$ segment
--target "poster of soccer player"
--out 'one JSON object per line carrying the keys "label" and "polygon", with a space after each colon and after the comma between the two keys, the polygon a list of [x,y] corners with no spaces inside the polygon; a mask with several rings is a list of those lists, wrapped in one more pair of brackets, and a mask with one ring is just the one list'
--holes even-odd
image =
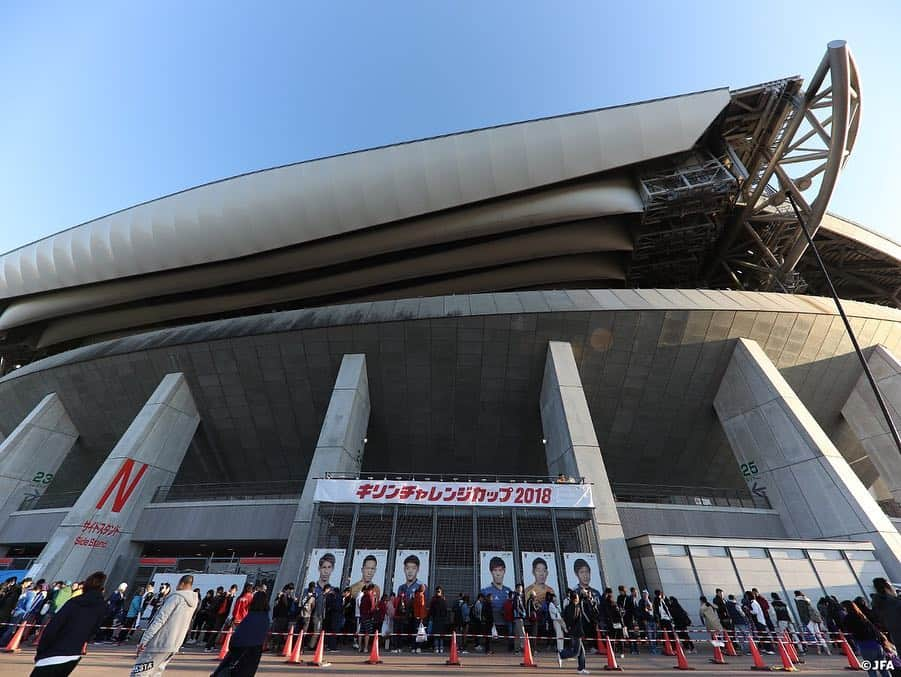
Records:
{"label": "poster of soccer player", "polygon": [[534,592],[538,602],[543,603],[547,592],[557,593],[558,581],[555,556],[553,552],[521,552],[525,600],[529,599],[530,593]]}
{"label": "poster of soccer player", "polygon": [[384,582],[386,570],[387,550],[359,549],[354,551],[353,563],[350,572],[351,592],[354,597],[362,590],[363,586],[372,583],[376,585],[376,599],[380,600]]}
{"label": "poster of soccer player", "polygon": [[426,550],[398,550],[396,554],[393,585],[398,597],[402,594],[411,600],[413,595],[421,584],[426,586],[426,601],[430,599],[430,592],[428,588],[429,566],[429,558],[430,552]]}
{"label": "poster of soccer player", "polygon": [[480,551],[480,592],[490,598],[493,607],[501,607],[514,586],[515,573],[513,552],[508,551]]}
{"label": "poster of soccer player", "polygon": [[313,549],[309,558],[305,577],[300,587],[305,590],[309,582],[315,582],[317,594],[321,592],[325,584],[329,584],[334,588],[340,589],[345,553],[345,549],[326,549]]}
{"label": "poster of soccer player", "polygon": [[564,553],[564,558],[567,587],[574,590],[582,589],[590,593],[597,599],[602,599],[598,588],[602,587],[597,558],[594,553],[576,552],[578,553]]}

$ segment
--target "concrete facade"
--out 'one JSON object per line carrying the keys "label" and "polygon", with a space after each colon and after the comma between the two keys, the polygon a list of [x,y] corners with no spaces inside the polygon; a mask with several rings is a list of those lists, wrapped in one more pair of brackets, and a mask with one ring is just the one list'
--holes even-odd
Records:
{"label": "concrete facade", "polygon": [[58,469],[78,438],[78,433],[59,397],[54,392],[46,395],[0,445],[0,526],[4,523],[11,513],[17,511],[25,498],[38,498],[52,481]]}
{"label": "concrete facade", "polygon": [[132,537],[143,510],[150,502],[158,486],[171,483],[176,475],[200,421],[194,401],[186,380],[181,373],[173,373],[165,376],[51,537],[30,571],[31,576],[51,579],[79,580],[96,570],[106,571],[112,580],[125,576],[135,564],[141,549]]}
{"label": "concrete facade", "polygon": [[309,536],[314,513],[314,496],[317,479],[330,472],[357,473],[361,467],[370,413],[370,400],[366,364],[366,355],[344,355],[336,380],[304,486],[298,501],[275,586],[275,590],[279,590],[290,581],[302,588],[303,581],[299,580],[305,563]]}
{"label": "concrete facade", "polygon": [[[895,500],[901,501],[901,455],[890,433],[886,422],[865,374],[862,374],[841,412],[877,469],[881,478]],[[901,426],[901,362],[884,346],[876,345],[868,358],[868,365],[882,394],[896,427]]]}
{"label": "concrete facade", "polygon": [[793,538],[869,540],[874,544],[880,560],[893,580],[901,579],[901,536],[853,471],[757,343],[746,339],[738,339],[735,344],[731,359],[714,402],[714,406],[738,462],[747,472],[752,489],[765,491],[774,509],[779,512],[788,535]]}
{"label": "concrete facade", "polygon": [[571,477],[581,477],[593,485],[594,513],[603,574],[606,585],[614,587],[622,582],[634,580],[634,576],[616,504],[571,346],[566,342],[552,341],[548,343],[546,364],[540,399],[540,408],[542,427],[545,437],[548,473],[552,477],[562,473]]}

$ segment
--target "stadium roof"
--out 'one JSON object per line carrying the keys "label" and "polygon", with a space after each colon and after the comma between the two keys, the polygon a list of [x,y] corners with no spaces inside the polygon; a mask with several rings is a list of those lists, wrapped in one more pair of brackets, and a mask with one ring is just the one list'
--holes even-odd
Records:
{"label": "stadium roof", "polygon": [[[0,256],[0,352],[17,360],[105,338],[200,319],[347,302],[440,294],[571,287],[717,287],[822,293],[822,280],[806,254],[785,196],[794,196],[829,260],[848,273],[837,275],[842,295],[897,306],[901,255],[898,244],[824,211],[856,135],[861,97],[856,68],[844,43],[833,43],[805,93],[800,78],[789,78],[735,91],[721,89],[449,135],[284,166],[214,182],[104,216]],[[805,171],[791,179],[788,166]]]}

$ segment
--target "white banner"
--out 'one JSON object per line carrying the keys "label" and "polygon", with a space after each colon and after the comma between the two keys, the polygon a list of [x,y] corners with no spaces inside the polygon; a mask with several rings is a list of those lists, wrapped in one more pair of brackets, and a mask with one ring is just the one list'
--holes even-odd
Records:
{"label": "white banner", "polygon": [[430,482],[391,480],[362,480],[318,479],[313,501],[332,503],[393,504],[442,506],[458,506],[462,505],[512,507],[594,508],[590,484],[546,484],[467,482]]}

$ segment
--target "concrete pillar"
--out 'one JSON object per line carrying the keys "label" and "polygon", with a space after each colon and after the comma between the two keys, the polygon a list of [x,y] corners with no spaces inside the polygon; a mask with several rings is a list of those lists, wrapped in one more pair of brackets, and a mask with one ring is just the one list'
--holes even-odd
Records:
{"label": "concrete pillar", "polygon": [[635,584],[635,576],[613,494],[570,343],[549,341],[540,401],[540,411],[546,446],[546,452],[549,475],[556,476],[561,472],[572,477],[582,477],[593,485],[594,517],[597,526],[601,563],[605,584],[614,588],[621,584],[628,586]]}
{"label": "concrete pillar", "polygon": [[774,509],[778,511],[789,537],[805,539],[843,539],[873,542],[879,558],[892,580],[901,580],[901,536],[839,452],[756,342],[737,338],[732,356],[714,401],[714,406],[738,462],[749,469],[749,480],[766,493]]}
{"label": "concrete pillar", "polygon": [[14,512],[18,510],[25,497],[39,498],[51,482],[57,470],[77,439],[78,433],[56,393],[49,393],[37,405],[0,445],[0,526]]}
{"label": "concrete pillar", "polygon": [[[842,410],[842,414],[868,454],[888,490],[896,501],[901,501],[901,454],[896,446],[865,374],[862,374]],[[901,425],[901,363],[883,345],[876,345],[868,360],[868,364],[887,405],[896,427]]]}
{"label": "concrete pillar", "polygon": [[289,582],[293,582],[300,588],[305,588],[306,582],[299,580],[305,570],[307,549],[314,509],[313,499],[317,479],[329,472],[358,473],[361,467],[364,443],[369,420],[370,402],[365,354],[350,354],[343,357],[313,456],[300,497],[273,592],[277,592]]}
{"label": "concrete pillar", "polygon": [[148,506],[158,486],[171,484],[180,466],[200,420],[188,383],[180,372],[165,376],[118,442],[51,537],[30,571],[30,575],[55,580],[79,580],[97,569],[109,573],[112,588],[130,571],[140,554],[140,546],[130,539],[142,512]]}

